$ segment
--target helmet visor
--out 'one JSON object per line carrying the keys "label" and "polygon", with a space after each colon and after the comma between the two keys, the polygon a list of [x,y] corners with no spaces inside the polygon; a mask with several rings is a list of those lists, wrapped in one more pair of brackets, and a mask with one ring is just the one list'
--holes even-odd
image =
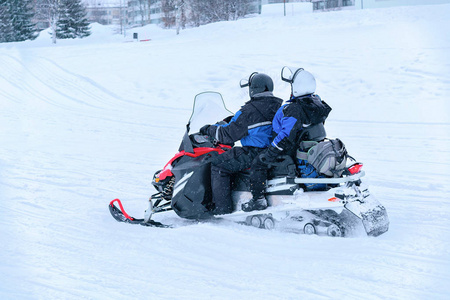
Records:
{"label": "helmet visor", "polygon": [[242,88],[250,86],[249,85],[249,80],[247,79],[241,79],[240,83],[240,87]]}
{"label": "helmet visor", "polygon": [[304,70],[303,68],[294,68],[285,66],[282,68],[281,75],[281,79],[292,84],[296,75],[300,72]]}
{"label": "helmet visor", "polygon": [[253,72],[249,77],[248,79],[241,79],[240,83],[240,87],[242,88],[247,87],[251,85],[252,77],[257,74],[259,73],[257,72]]}

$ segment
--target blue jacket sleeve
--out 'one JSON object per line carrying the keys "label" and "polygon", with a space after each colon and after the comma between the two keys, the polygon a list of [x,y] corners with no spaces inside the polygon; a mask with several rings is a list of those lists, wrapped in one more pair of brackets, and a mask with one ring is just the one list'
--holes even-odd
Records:
{"label": "blue jacket sleeve", "polygon": [[292,111],[292,107],[288,104],[280,108],[276,114],[273,123],[273,128],[276,134],[277,134],[273,141],[271,145],[281,151],[289,149],[296,141],[296,137],[302,128],[302,122],[297,116],[298,114]]}
{"label": "blue jacket sleeve", "polygon": [[233,117],[228,124],[222,125],[211,125],[209,129],[209,135],[214,138],[221,143],[226,144],[232,144],[237,141],[241,139],[248,134],[248,126],[245,121],[245,113],[243,114],[241,109]]}

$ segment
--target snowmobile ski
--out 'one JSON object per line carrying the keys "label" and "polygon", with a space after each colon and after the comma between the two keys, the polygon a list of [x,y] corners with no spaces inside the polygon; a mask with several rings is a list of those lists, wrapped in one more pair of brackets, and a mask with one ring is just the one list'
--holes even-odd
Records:
{"label": "snowmobile ski", "polygon": [[[119,199],[115,199],[110,202],[109,206],[109,210],[113,218],[119,222],[122,222],[132,224],[138,224],[144,226],[150,227],[167,228],[172,228],[172,226],[164,224],[161,223],[150,219],[149,220],[141,219],[137,219],[128,215],[124,209],[122,204],[120,200]],[[113,203],[117,202],[119,208]]]}

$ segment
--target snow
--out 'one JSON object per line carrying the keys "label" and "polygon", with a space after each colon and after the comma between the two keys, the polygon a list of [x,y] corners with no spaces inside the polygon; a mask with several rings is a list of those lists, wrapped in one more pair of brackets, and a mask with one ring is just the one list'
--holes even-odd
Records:
{"label": "snow", "polygon": [[[449,222],[450,112],[450,4],[303,14],[299,17],[271,14],[183,30],[180,34],[153,26],[135,29],[151,38],[150,42],[130,42],[132,38],[112,34],[112,28],[93,24],[91,36],[85,39],[59,41],[53,46],[47,32],[34,41],[0,44],[0,210],[0,299],[421,299],[448,299],[450,295],[450,235]],[[213,224],[203,223],[172,229],[147,228],[118,223],[109,215],[107,204],[114,198],[121,198],[129,214],[140,218],[154,189],[150,184],[154,172],[162,168],[179,147],[196,93],[211,90],[221,92],[229,110],[236,111],[247,99],[247,90],[239,88],[239,81],[254,71],[264,72],[274,78],[275,95],[287,99],[290,85],[280,80],[282,66],[302,67],[316,75],[318,93],[333,109],[326,125],[329,136],[342,138],[351,154],[363,162],[371,192],[386,206],[390,219],[390,231],[376,238],[332,238],[266,231],[230,223]],[[158,219],[169,223],[178,218],[172,213],[167,213]]]}

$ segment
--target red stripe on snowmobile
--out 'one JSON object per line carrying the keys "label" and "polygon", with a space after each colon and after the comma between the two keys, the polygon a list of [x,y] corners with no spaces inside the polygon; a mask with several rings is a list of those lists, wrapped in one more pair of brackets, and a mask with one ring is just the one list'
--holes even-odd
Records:
{"label": "red stripe on snowmobile", "polygon": [[135,219],[127,214],[125,211],[121,202],[119,199],[115,199],[110,202],[111,207],[112,206],[114,206],[114,202],[117,202],[119,206],[119,208],[124,216],[128,219],[132,221],[136,220]]}
{"label": "red stripe on snowmobile", "polygon": [[220,149],[221,148],[230,149],[232,148],[232,146],[221,144],[219,144]]}
{"label": "red stripe on snowmobile", "polygon": [[204,147],[194,148],[194,153],[186,152],[184,150],[179,152],[165,165],[163,169],[158,176],[160,180],[165,180],[168,176],[172,176],[173,174],[171,171],[171,166],[173,162],[174,161],[180,157],[184,156],[184,155],[192,157],[198,157],[207,153],[215,151],[221,154],[225,152],[225,150],[221,148],[231,149],[231,146],[225,145],[220,145],[219,144],[220,148],[216,148]]}

